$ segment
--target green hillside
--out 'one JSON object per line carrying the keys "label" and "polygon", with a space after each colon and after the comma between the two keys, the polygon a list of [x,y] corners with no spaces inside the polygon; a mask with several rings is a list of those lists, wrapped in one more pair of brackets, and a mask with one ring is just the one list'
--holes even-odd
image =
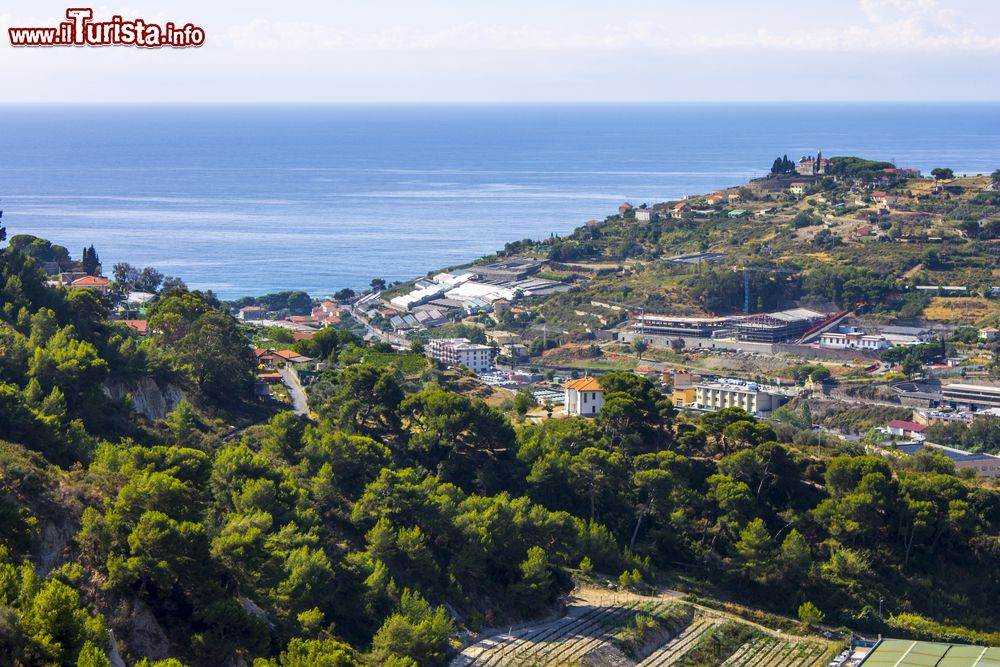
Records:
{"label": "green hillside", "polygon": [[[110,301],[97,290],[49,286],[33,254],[17,244],[0,250],[0,657],[4,664],[107,665],[112,646],[129,664],[380,665],[442,665],[465,633],[547,614],[577,579],[610,578],[618,588],[644,591],[661,585],[794,615],[808,600],[830,623],[867,631],[956,637],[998,644],[996,556],[1000,535],[1000,492],[988,483],[957,475],[949,459],[928,455],[888,461],[831,437],[818,454],[815,435],[787,424],[769,425],[737,409],[683,417],[652,382],[626,372],[602,377],[606,402],[598,420],[563,418],[531,424],[465,393],[465,379],[335,329],[297,345],[324,364],[308,391],[312,420],[252,399],[254,358],[248,334],[212,296],[171,283],[147,308],[150,336],[108,320]],[[680,252],[695,242],[696,224],[704,224],[712,248],[728,245],[733,262],[749,261],[750,248],[732,243],[742,223],[722,219],[641,226],[613,219],[594,229],[531,250],[549,254],[566,244],[594,243],[593,257],[638,261],[627,276],[600,276],[541,306],[554,322],[583,294],[656,299],[695,310],[722,307],[696,295],[698,272],[676,274],[644,253]],[[874,246],[830,246],[807,257],[792,250],[810,247],[784,218],[808,204],[798,200],[756,226],[774,232],[772,262],[800,262],[812,271],[789,291],[829,289],[809,282],[819,272],[870,271],[862,277],[843,275],[841,298],[895,294],[904,276],[876,276]],[[151,414],[152,394],[179,392],[185,397],[165,416]],[[900,271],[931,246],[877,242],[900,254]],[[960,239],[946,245],[983,259],[991,239]],[[924,269],[949,282],[970,268]],[[634,237],[636,243],[618,258],[619,240]],[[853,252],[866,254],[871,264],[849,264]],[[933,225],[957,229],[960,223],[945,216]]]}

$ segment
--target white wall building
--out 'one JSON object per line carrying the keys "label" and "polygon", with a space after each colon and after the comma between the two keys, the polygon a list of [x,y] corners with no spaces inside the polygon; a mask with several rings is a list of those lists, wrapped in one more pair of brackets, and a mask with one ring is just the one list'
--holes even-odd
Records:
{"label": "white wall building", "polygon": [[493,350],[490,346],[473,343],[465,338],[450,338],[446,339],[430,339],[425,348],[427,355],[447,365],[454,366],[464,366],[477,373],[481,373],[493,367]]}
{"label": "white wall building", "polygon": [[828,332],[821,335],[820,342],[820,347],[835,349],[852,349],[876,351],[889,347],[890,343],[885,337],[878,335],[874,335],[864,334],[860,332],[850,332],[846,333],[836,332]]}
{"label": "white wall building", "polygon": [[767,414],[781,406],[789,397],[782,394],[774,393],[755,383],[732,379],[723,379],[716,382],[699,383],[695,387],[696,394],[694,406],[701,410],[714,411],[730,408],[741,408],[751,414]]}
{"label": "white wall building", "polygon": [[584,377],[564,384],[564,410],[567,415],[594,417],[598,415],[603,404],[603,391],[597,379],[593,377]]}

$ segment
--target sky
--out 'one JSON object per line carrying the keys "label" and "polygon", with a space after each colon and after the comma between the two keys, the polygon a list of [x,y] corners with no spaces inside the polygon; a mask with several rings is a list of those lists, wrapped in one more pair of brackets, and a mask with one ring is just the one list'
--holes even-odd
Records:
{"label": "sky", "polygon": [[[644,102],[691,101],[935,101],[1000,100],[1000,3],[995,0],[835,0],[821,3],[798,0],[503,0],[346,0],[222,3],[205,0],[131,1],[127,4],[93,4],[95,20],[118,15],[158,22],[193,23],[205,29],[206,45],[195,49],[141,49],[129,47],[12,48],[5,33],[10,26],[49,26],[64,20],[67,5],[47,0],[6,0],[0,7],[0,89],[5,102]],[[75,0],[70,6],[89,6],[82,0]]]}

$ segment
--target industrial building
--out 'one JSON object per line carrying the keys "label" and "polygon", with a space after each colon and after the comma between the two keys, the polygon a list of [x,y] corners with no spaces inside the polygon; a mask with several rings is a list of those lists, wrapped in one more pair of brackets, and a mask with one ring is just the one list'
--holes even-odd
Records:
{"label": "industrial building", "polygon": [[821,313],[803,308],[798,308],[778,312],[752,315],[736,322],[735,327],[736,336],[739,340],[768,343],[777,343],[799,338],[814,325],[822,321],[826,317]]}
{"label": "industrial building", "polygon": [[952,384],[941,386],[942,401],[957,407],[966,407],[973,410],[981,408],[991,408],[1000,407],[1000,387],[983,385],[965,384]]}
{"label": "industrial building", "polygon": [[915,454],[920,451],[922,447],[928,447],[952,460],[955,466],[956,470],[971,469],[980,477],[996,478],[1000,477],[1000,457],[982,453],[976,453],[936,444],[920,442],[897,444],[896,449],[907,456]]}
{"label": "industrial building", "polygon": [[484,280],[520,280],[539,271],[543,265],[541,261],[522,258],[513,258],[513,259],[472,266],[468,269]]}
{"label": "industrial building", "polygon": [[686,336],[708,338],[712,337],[714,333],[731,329],[735,320],[729,317],[689,317],[653,314],[643,314],[635,320],[631,327],[633,331],[654,335],[663,335]]}

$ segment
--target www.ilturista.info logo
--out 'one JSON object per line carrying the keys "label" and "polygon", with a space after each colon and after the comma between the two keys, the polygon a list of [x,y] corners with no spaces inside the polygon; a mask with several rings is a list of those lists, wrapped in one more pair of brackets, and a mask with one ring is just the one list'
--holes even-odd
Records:
{"label": "www.ilturista.info logo", "polygon": [[148,48],[170,47],[175,48],[199,47],[205,43],[205,30],[190,23],[181,26],[169,21],[163,25],[139,19],[126,20],[116,14],[107,21],[93,21],[93,10],[89,8],[70,8],[66,10],[67,21],[61,22],[55,27],[10,27],[8,31],[11,45],[17,47],[96,46],[134,46]]}

